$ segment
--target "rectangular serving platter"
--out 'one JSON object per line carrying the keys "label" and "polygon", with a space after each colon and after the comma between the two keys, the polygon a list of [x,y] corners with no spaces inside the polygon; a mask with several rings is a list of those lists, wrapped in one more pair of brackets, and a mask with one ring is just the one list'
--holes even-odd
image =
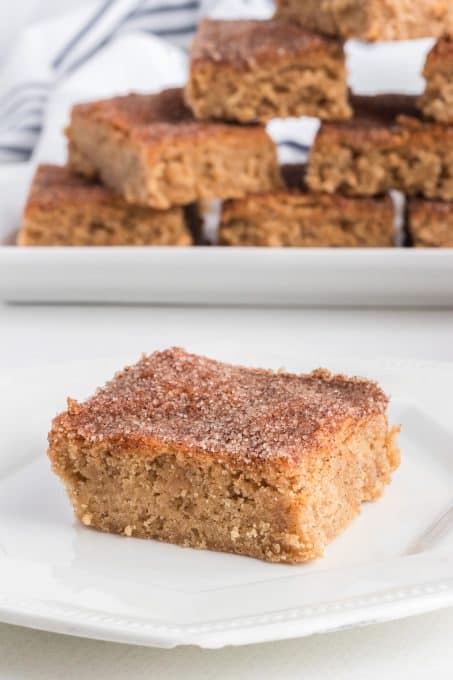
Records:
{"label": "rectangular serving platter", "polygon": [[282,249],[205,247],[181,248],[136,248],[132,247],[104,248],[42,248],[28,249],[4,245],[0,250],[0,299],[10,302],[155,303],[192,304],[308,305],[437,306],[453,306],[453,250],[371,249]]}

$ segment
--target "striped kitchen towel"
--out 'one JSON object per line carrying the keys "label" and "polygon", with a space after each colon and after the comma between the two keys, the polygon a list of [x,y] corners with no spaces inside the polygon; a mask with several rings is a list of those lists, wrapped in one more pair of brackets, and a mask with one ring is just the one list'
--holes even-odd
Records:
{"label": "striped kitchen towel", "polygon": [[0,162],[27,160],[32,152],[41,132],[49,94],[63,80],[79,69],[115,39],[129,33],[153,34],[184,47],[188,44],[194,32],[200,13],[200,2],[196,0],[102,0],[98,3],[90,3],[75,11],[31,27],[25,31],[0,71]]}
{"label": "striped kitchen towel", "polygon": [[[75,10],[31,26],[24,31],[0,70],[0,163],[35,161],[64,161],[64,143],[61,132],[67,120],[70,108],[75,101],[112,95],[135,89],[139,91],[155,91],[163,87],[183,84],[187,73],[187,48],[201,16],[206,15],[222,18],[270,17],[273,11],[273,0],[99,0],[78,4]],[[300,124],[296,122],[291,126],[274,124],[275,139],[280,145],[283,160],[301,160],[305,156],[307,135],[299,132]]]}

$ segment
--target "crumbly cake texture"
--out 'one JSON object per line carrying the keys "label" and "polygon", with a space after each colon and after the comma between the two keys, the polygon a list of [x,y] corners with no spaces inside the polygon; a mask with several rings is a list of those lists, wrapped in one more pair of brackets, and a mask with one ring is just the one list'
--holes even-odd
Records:
{"label": "crumbly cake texture", "polygon": [[69,162],[74,170],[90,177],[99,176],[103,183],[119,193],[129,202],[164,209],[205,199],[238,197],[249,193],[268,190],[281,184],[275,146],[263,127],[258,125],[246,127],[232,124],[197,121],[184,103],[181,89],[170,89],[155,95],[134,94],[78,105],[73,108],[67,135],[69,140]]}
{"label": "crumbly cake texture", "polygon": [[297,165],[293,168],[286,166],[281,170],[290,185],[300,187],[280,191],[251,195],[247,197],[228,201],[223,204],[219,234],[220,244],[232,246],[315,247],[390,247],[395,245],[395,223],[393,203],[389,196],[353,198],[335,194],[310,193],[304,186],[304,169]]}
{"label": "crumbly cake texture", "polygon": [[453,40],[444,39],[437,42],[429,54],[424,69],[424,76],[426,80],[426,89],[419,101],[419,105],[422,111],[425,116],[447,124],[453,124]]}
{"label": "crumbly cake texture", "polygon": [[308,29],[348,39],[357,38],[366,41],[382,41],[403,40],[427,37],[439,37],[445,34],[453,35],[453,6],[450,0],[277,0],[276,17],[297,22]]}
{"label": "crumbly cake texture", "polygon": [[42,165],[37,168],[25,208],[17,243],[24,246],[79,246],[168,245],[186,246],[191,244],[193,239],[188,224],[188,212],[179,206],[165,211],[159,211],[148,207],[136,206],[126,203],[122,198],[95,181],[79,176],[66,167],[51,165]]}
{"label": "crumbly cake texture", "polygon": [[410,244],[415,247],[434,247],[453,248],[453,202],[430,201],[416,198],[408,201],[407,209],[406,213],[407,217],[407,228]]}
{"label": "crumbly cake texture", "polygon": [[184,97],[197,118],[237,121],[243,123],[266,122],[274,118],[312,116],[324,119],[344,119],[350,117],[351,111],[348,101],[346,65],[342,42],[307,31],[293,24],[278,20],[256,21],[231,21],[206,19],[200,24],[192,45],[190,74]]}
{"label": "crumbly cake texture", "polygon": [[453,199],[453,127],[421,119],[416,106],[417,102],[415,97],[396,95],[382,95],[374,97],[352,97],[354,117],[351,121],[324,122],[317,135],[310,156],[307,177],[307,184],[311,190],[330,193],[339,192],[350,195],[376,195],[396,189],[413,196],[420,195],[430,198],[444,200]]}
{"label": "crumbly cake texture", "polygon": [[334,375],[321,369],[305,376],[228,365],[175,348],[145,356],[135,365],[124,369],[83,404],[68,399],[68,409],[54,419],[49,437],[49,454],[55,473],[63,480],[77,516],[83,524],[103,531],[170,542],[184,546],[232,552],[277,562],[301,562],[321,556],[326,545],[360,512],[361,502],[378,498],[399,463],[399,452],[395,440],[397,428],[389,430],[386,413],[388,399],[377,384],[367,380]]}

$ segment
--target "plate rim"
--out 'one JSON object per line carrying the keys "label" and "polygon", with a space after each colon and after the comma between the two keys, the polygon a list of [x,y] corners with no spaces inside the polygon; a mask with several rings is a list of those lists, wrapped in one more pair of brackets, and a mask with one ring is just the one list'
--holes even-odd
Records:
{"label": "plate rim", "polygon": [[453,606],[453,578],[428,582],[406,588],[397,588],[364,596],[347,598],[320,605],[290,608],[265,614],[221,619],[212,622],[179,624],[164,622],[157,620],[123,616],[86,608],[82,608],[30,598],[21,600],[0,595],[0,618],[2,622],[58,633],[64,633],[82,637],[154,647],[171,648],[178,646],[193,645],[207,649],[216,649],[231,645],[235,646],[328,633],[355,627],[377,624],[430,612]]}

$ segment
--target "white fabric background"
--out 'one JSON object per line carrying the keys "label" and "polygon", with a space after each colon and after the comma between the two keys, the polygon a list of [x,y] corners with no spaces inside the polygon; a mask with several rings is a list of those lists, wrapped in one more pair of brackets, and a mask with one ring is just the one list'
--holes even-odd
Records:
{"label": "white fabric background", "polygon": [[[76,0],[21,0],[13,3],[3,0],[0,4],[0,61],[13,46],[20,32],[27,26],[37,20],[43,20],[51,16],[54,16],[73,8],[79,4]],[[86,0],[87,4],[94,6],[96,0]]]}

